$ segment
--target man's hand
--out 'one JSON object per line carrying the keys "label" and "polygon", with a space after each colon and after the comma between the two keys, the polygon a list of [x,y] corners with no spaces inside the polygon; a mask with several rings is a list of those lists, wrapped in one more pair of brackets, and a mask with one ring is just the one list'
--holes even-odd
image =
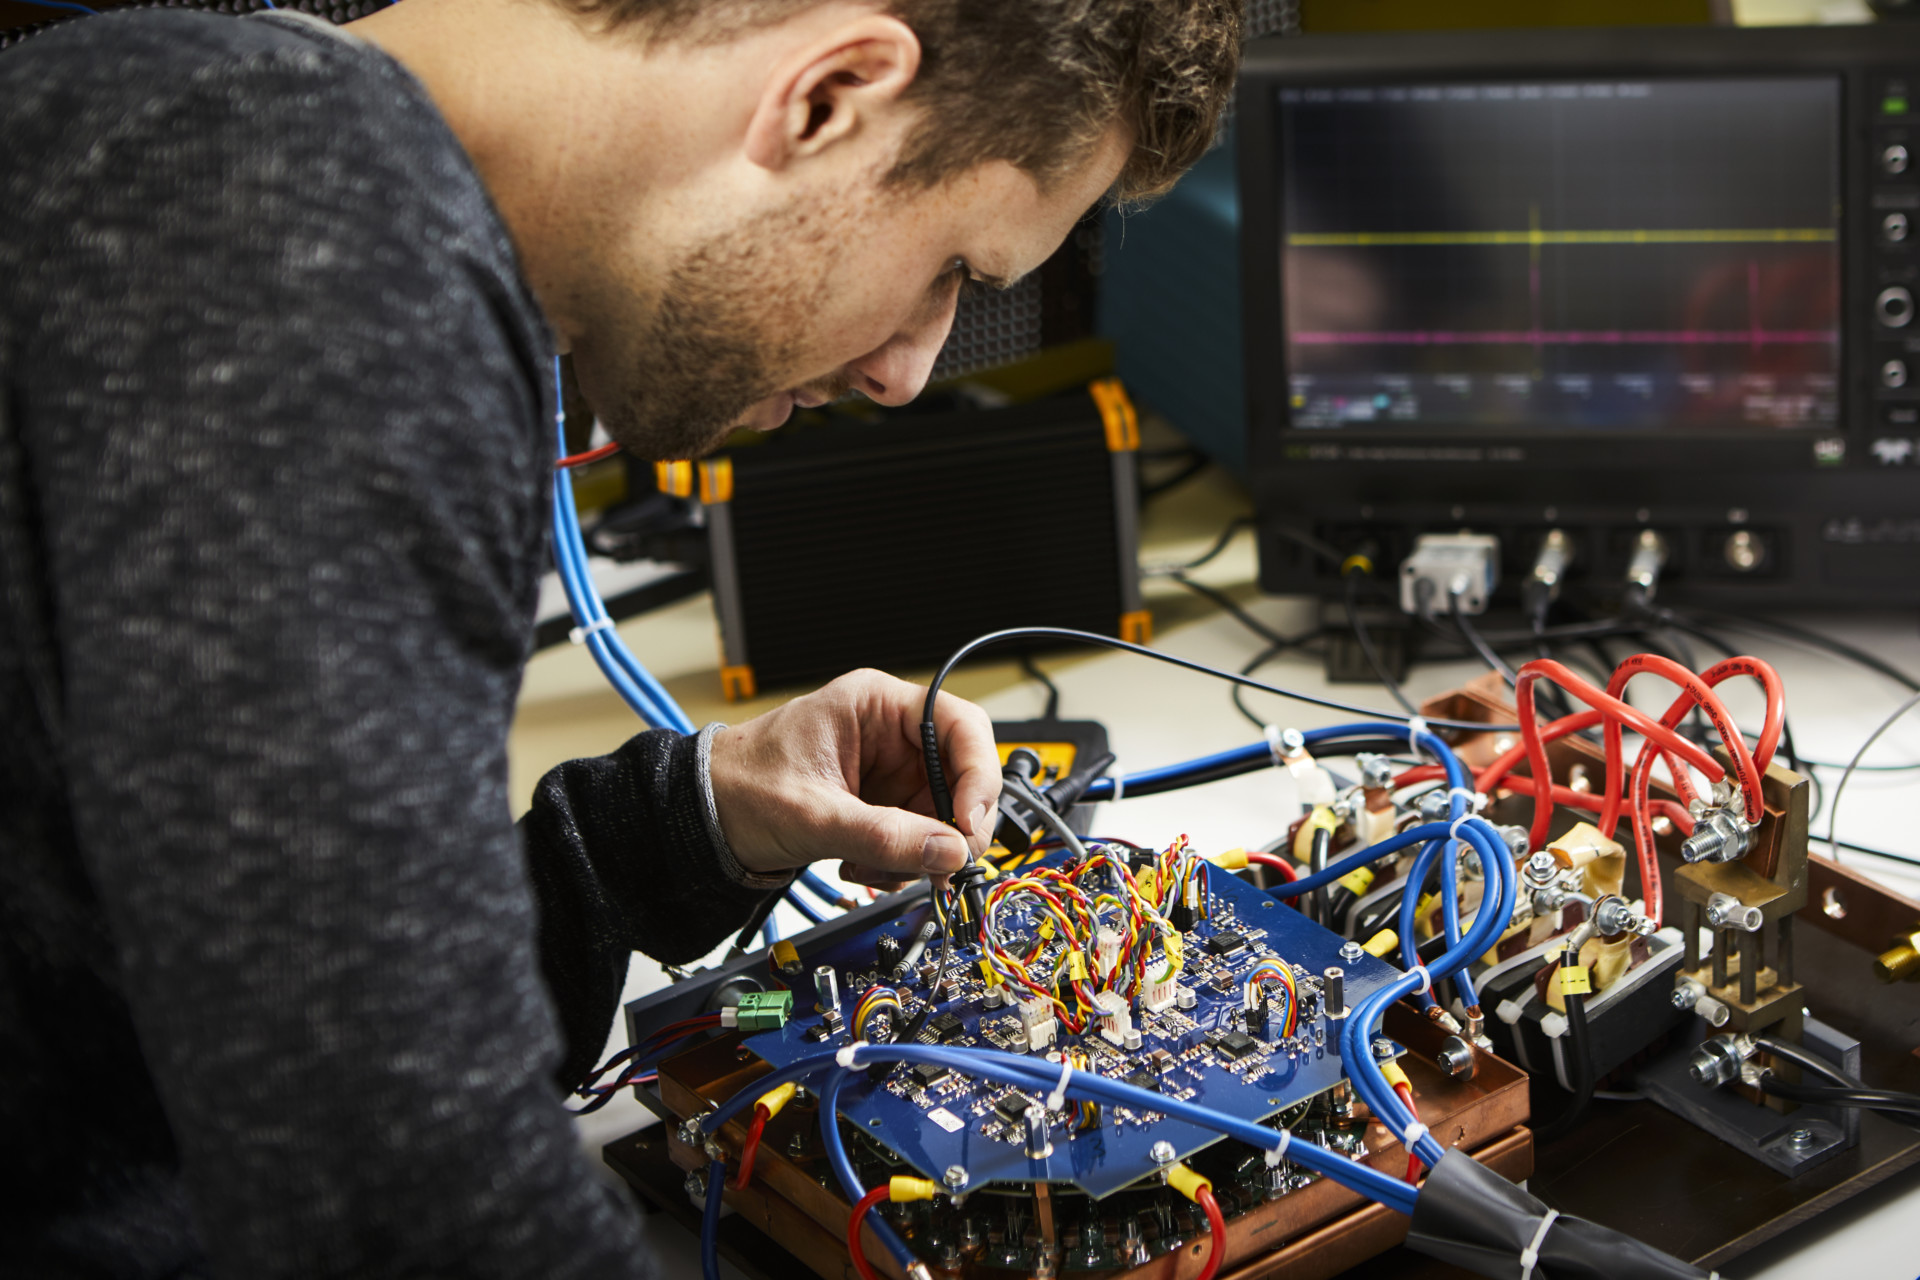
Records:
{"label": "man's hand", "polygon": [[890,887],[923,874],[951,872],[963,866],[969,846],[976,854],[991,840],[1000,785],[1000,766],[988,716],[978,707],[943,692],[936,703],[936,725],[960,833],[934,818],[919,730],[926,690],[874,670],[860,670],[714,738],[710,774],[723,833],[743,867],[764,874],[829,858],[842,858],[841,876],[857,883]]}

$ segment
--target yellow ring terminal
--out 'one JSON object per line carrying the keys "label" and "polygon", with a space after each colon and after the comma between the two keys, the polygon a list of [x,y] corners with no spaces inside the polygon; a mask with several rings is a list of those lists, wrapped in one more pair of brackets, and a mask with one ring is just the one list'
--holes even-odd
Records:
{"label": "yellow ring terminal", "polygon": [[1381,1073],[1391,1087],[1405,1085],[1411,1089],[1410,1079],[1396,1060],[1390,1060],[1379,1064]]}
{"label": "yellow ring terminal", "polygon": [[899,1203],[921,1200],[931,1200],[939,1190],[937,1184],[930,1180],[904,1176],[893,1176],[889,1183],[889,1198],[892,1202]]}
{"label": "yellow ring terminal", "polygon": [[1247,851],[1243,848],[1235,848],[1213,855],[1209,860],[1214,865],[1225,870],[1235,871],[1244,869],[1249,865]]}
{"label": "yellow ring terminal", "polygon": [[1306,865],[1310,862],[1314,831],[1325,828],[1330,834],[1340,825],[1339,820],[1328,806],[1320,806],[1315,808],[1302,824],[1295,836],[1293,844],[1293,857],[1296,862]]}
{"label": "yellow ring terminal", "polygon": [[1391,929],[1383,929],[1366,942],[1362,947],[1366,952],[1378,958],[1383,958],[1398,948],[1400,940],[1396,932]]}
{"label": "yellow ring terminal", "polygon": [[1356,570],[1370,576],[1375,569],[1372,560],[1365,555],[1356,553],[1348,556],[1341,564],[1341,573],[1343,577],[1348,573]]}
{"label": "yellow ring terminal", "polygon": [[1183,1163],[1176,1163],[1167,1170],[1167,1184],[1190,1200],[1197,1201],[1199,1192],[1204,1189],[1211,1192],[1211,1181]]}
{"label": "yellow ring terminal", "polygon": [[797,1082],[788,1082],[768,1092],[757,1100],[756,1107],[765,1107],[770,1119],[778,1114],[793,1098],[797,1091]]}

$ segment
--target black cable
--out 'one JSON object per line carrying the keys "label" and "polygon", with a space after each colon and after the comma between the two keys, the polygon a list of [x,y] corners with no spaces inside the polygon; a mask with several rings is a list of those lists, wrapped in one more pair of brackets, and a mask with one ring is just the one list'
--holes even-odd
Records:
{"label": "black cable", "polygon": [[1139,501],[1144,504],[1176,488],[1197,476],[1210,465],[1210,460],[1193,450],[1189,461],[1173,475],[1150,484],[1142,482],[1139,492]]}
{"label": "black cable", "polygon": [[749,918],[747,923],[736,938],[732,951],[735,956],[747,953],[757,945],[759,933],[783,896],[779,891],[767,895]]}
{"label": "black cable", "polygon": [[1769,1095],[1796,1102],[1870,1110],[1889,1119],[1920,1127],[1920,1095],[1883,1090],[1789,1083],[1769,1073],[1760,1076],[1759,1087]]}
{"label": "black cable", "polygon": [[1768,1035],[1758,1035],[1752,1038],[1756,1046],[1773,1056],[1789,1060],[1804,1070],[1813,1072],[1842,1087],[1864,1088],[1864,1082],[1800,1046]]}
{"label": "black cable", "polygon": [[1182,571],[1173,571],[1166,576],[1180,585],[1210,601],[1244,627],[1271,645],[1285,644],[1285,639],[1247,612],[1227,594],[1219,589],[1189,578]]}
{"label": "black cable", "polygon": [[1253,525],[1255,520],[1249,516],[1240,516],[1229,522],[1206,552],[1194,559],[1168,568],[1164,572],[1171,573],[1189,572],[1204,566],[1221,555],[1240,531]]}
{"label": "black cable", "polygon": [[[1299,647],[1324,635],[1324,629],[1317,627],[1278,644],[1271,645],[1239,670],[1241,675],[1249,675],[1290,649]],[[1243,700],[1244,689],[1237,685],[1232,687],[1230,696],[1237,710],[1256,728],[1264,732],[1269,722],[1252,711]]]}
{"label": "black cable", "polygon": [[1370,668],[1395,701],[1410,714],[1418,714],[1416,706],[1408,699],[1400,685],[1388,672],[1362,619],[1360,605],[1360,585],[1366,574],[1364,570],[1354,567],[1343,572],[1349,626]]}
{"label": "black cable", "polygon": [[[1549,1122],[1535,1130],[1536,1141],[1551,1141],[1568,1133],[1583,1119],[1593,1100],[1595,1081],[1590,1033],[1585,1011],[1583,995],[1568,993],[1563,996],[1568,1027],[1566,1052],[1573,1075],[1573,1091],[1568,1105]],[[1564,967],[1571,969],[1579,966],[1577,951],[1569,946],[1564,954]]]}
{"label": "black cable", "polygon": [[1053,722],[1059,718],[1060,692],[1057,686],[1047,674],[1037,666],[1031,654],[1023,651],[1018,658],[1020,667],[1028,677],[1039,682],[1045,687],[1047,699],[1041,719]]}
{"label": "black cable", "polygon": [[[1912,691],[1920,691],[1920,680],[1872,654],[1832,637],[1792,624],[1770,619],[1709,612],[1693,611],[1688,616],[1697,623],[1704,618],[1712,625],[1747,631],[1788,637],[1835,654],[1877,673]],[[1654,614],[1680,617],[1677,611],[1666,609],[1653,609]]]}
{"label": "black cable", "polygon": [[1517,684],[1518,674],[1490,647],[1460,608],[1461,596],[1453,592],[1450,596],[1450,614],[1455,627],[1485,663],[1511,687]]}
{"label": "black cable", "polygon": [[[1405,722],[1419,718],[1417,711],[1403,714],[1313,695],[1260,681],[1185,658],[1096,633],[1061,627],[1027,627],[1005,629],[980,636],[966,643],[946,660],[930,683],[923,707],[922,742],[930,790],[938,819],[950,825],[954,820],[951,791],[944,777],[934,716],[939,690],[956,665],[991,645],[1019,639],[1038,639],[1072,641],[1127,652],[1301,702],[1357,715]],[[1426,722],[1430,729],[1453,729],[1470,733],[1519,732],[1519,726],[1430,717]]]}

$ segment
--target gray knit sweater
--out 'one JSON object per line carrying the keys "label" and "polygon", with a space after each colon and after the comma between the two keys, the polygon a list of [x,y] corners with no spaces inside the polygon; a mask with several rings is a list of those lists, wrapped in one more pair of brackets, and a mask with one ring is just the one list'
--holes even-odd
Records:
{"label": "gray knit sweater", "polygon": [[541,569],[550,451],[549,342],[504,228],[463,152],[416,81],[378,51],[292,20],[154,12],[76,21],[0,55],[0,1275],[590,1277],[645,1275],[625,1210],[597,1182],[558,1098],[604,1042],[630,950],[686,962],[735,929],[767,891],[708,837],[693,740],[658,732],[548,775],[519,831],[510,820],[505,747]]}

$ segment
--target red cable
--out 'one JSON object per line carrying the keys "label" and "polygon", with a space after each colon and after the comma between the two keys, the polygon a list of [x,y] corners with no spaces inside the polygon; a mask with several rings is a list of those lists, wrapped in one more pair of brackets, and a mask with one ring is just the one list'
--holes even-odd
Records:
{"label": "red cable", "polygon": [[1291,882],[1299,878],[1298,870],[1289,860],[1275,855],[1262,852],[1247,852],[1248,863],[1272,869],[1280,873],[1284,880]]}
{"label": "red cable", "polygon": [[[1419,1114],[1409,1085],[1397,1082],[1392,1088],[1405,1104],[1417,1124],[1419,1121]],[[1420,1158],[1409,1149],[1408,1163],[1405,1179],[1409,1184],[1416,1184],[1421,1167]]]}
{"label": "red cable", "polygon": [[1197,1190],[1196,1198],[1207,1218],[1211,1235],[1211,1249],[1206,1263],[1196,1280],[1212,1280],[1219,1270],[1225,1255],[1226,1247],[1226,1228],[1221,1210],[1209,1187],[1203,1186]]}
{"label": "red cable", "polygon": [[753,1117],[742,1149],[738,1173],[732,1185],[734,1190],[745,1190],[749,1183],[758,1149],[766,1126],[771,1117],[769,1110],[764,1104],[756,1103]]}
{"label": "red cable", "polygon": [[[1698,705],[1706,713],[1729,753],[1742,790],[1747,822],[1758,822],[1765,813],[1759,775],[1754,758],[1722,702],[1701,677],[1673,660],[1658,655],[1642,653],[1630,657],[1618,666],[1608,682],[1608,696],[1618,699],[1635,676],[1644,673],[1656,674],[1681,688],[1683,692],[1659,723],[1669,731],[1687,714],[1690,704]],[[1618,794],[1609,794],[1599,827],[1610,839],[1622,806],[1630,797],[1624,789]],[[1609,720],[1604,729],[1610,760],[1621,751],[1621,729],[1617,720]],[[1690,784],[1685,781],[1685,771],[1675,766],[1668,751],[1659,752],[1668,758],[1669,772],[1683,800],[1690,799]],[[1776,705],[1773,688],[1768,690],[1769,713]]]}
{"label": "red cable", "polygon": [[865,1215],[877,1203],[890,1197],[890,1184],[884,1184],[866,1193],[855,1205],[849,1218],[848,1241],[851,1258],[862,1280],[880,1280],[864,1254],[861,1228]]}
{"label": "red cable", "polygon": [[554,465],[557,470],[567,470],[605,459],[621,449],[619,442],[610,442],[601,446],[580,453],[559,458]]}

